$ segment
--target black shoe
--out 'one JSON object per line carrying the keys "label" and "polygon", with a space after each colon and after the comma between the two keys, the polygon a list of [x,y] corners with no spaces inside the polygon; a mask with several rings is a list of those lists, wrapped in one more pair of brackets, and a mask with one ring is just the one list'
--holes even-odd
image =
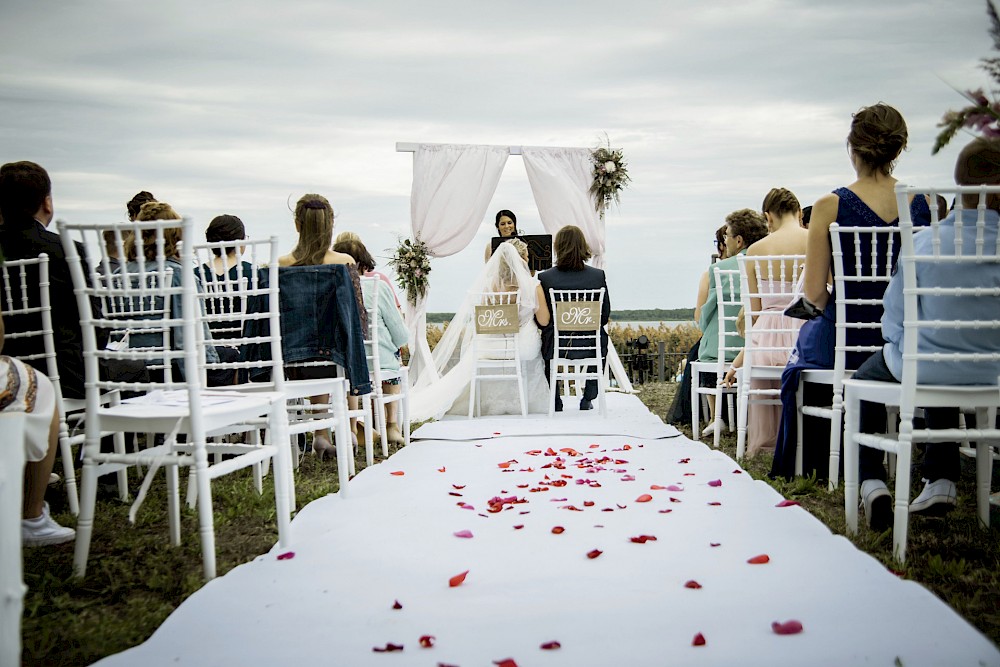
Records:
{"label": "black shoe", "polygon": [[555,402],[554,411],[557,412],[562,412],[563,410],[563,404],[561,398],[557,397]]}
{"label": "black shoe", "polygon": [[592,401],[591,399],[583,398],[580,403],[580,409],[581,411],[585,410],[589,410],[593,409]]}
{"label": "black shoe", "polygon": [[863,482],[860,490],[862,503],[869,528],[876,532],[883,532],[892,527],[894,518],[892,500],[891,496],[884,482],[875,479]]}

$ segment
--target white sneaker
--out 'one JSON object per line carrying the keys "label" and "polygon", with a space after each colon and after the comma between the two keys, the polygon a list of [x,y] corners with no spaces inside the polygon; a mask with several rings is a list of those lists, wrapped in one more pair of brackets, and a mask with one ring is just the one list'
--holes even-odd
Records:
{"label": "white sneaker", "polygon": [[936,515],[947,513],[957,504],[956,495],[956,483],[947,479],[940,479],[930,482],[925,479],[925,487],[919,495],[909,506],[910,513]]}
{"label": "white sneaker", "polygon": [[861,497],[867,524],[871,529],[877,532],[882,532],[886,530],[892,525],[893,517],[892,498],[884,481],[875,479],[868,479],[861,483]]}
{"label": "white sneaker", "polygon": [[714,437],[715,432],[717,428],[721,430],[721,424],[720,420],[715,420],[705,427],[701,434],[702,437],[707,437],[711,436]]}
{"label": "white sneaker", "polygon": [[1000,492],[996,492],[992,494],[991,493],[989,503],[994,506],[1000,507]]}
{"label": "white sneaker", "polygon": [[75,539],[75,529],[62,526],[50,517],[48,502],[43,505],[42,515],[33,519],[22,519],[21,523],[22,545],[28,547],[55,545],[69,542]]}

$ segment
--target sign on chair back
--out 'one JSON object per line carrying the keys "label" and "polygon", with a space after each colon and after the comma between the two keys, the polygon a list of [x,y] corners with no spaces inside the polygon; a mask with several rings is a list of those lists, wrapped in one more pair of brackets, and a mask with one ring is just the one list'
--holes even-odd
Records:
{"label": "sign on chair back", "polygon": [[518,292],[483,292],[479,297],[479,303],[474,310],[475,329],[471,345],[471,351],[474,367],[470,386],[468,418],[481,413],[482,382],[514,382],[517,388],[522,416],[527,416],[527,403],[520,354],[519,337]]}
{"label": "sign on chair back", "polygon": [[550,363],[550,415],[554,414],[556,394],[561,379],[565,393],[571,379],[580,393],[587,382],[596,382],[598,404],[601,416],[607,418],[606,391],[601,320],[605,294],[605,289],[587,290],[549,290],[550,302],[553,308],[553,357]]}
{"label": "sign on chair back", "polygon": [[[198,516],[204,574],[208,580],[216,576],[214,521],[210,479],[269,459],[274,461],[275,498],[279,545],[289,545],[289,495],[287,487],[291,475],[284,396],[277,392],[244,393],[203,391],[209,332],[201,330],[191,244],[177,243],[179,238],[194,238],[191,219],[73,225],[59,220],[59,230],[77,297],[83,335],[86,382],[85,442],[74,572],[81,577],[85,574],[95,516],[97,477],[104,472],[135,464],[150,466],[129,516],[133,519],[159,467],[165,467],[171,544],[180,545],[178,467],[189,467],[197,485]],[[266,416],[267,441],[216,465],[209,466],[205,435],[237,428]],[[101,453],[100,438],[104,430],[163,434],[162,442],[137,452]],[[131,258],[112,271],[102,235],[112,230],[117,236],[128,231],[137,242]],[[98,370],[101,362],[129,361],[143,363],[148,370],[148,379],[103,378]],[[101,406],[100,391],[119,390],[144,394],[116,405]],[[83,265],[81,247],[99,248],[103,254],[93,267]],[[110,330],[108,346],[98,348],[97,330]]]}
{"label": "sign on chair back", "polygon": [[[1000,186],[915,188],[900,184],[895,187],[901,214],[902,247],[895,280],[903,283],[886,297],[886,364],[892,373],[900,373],[900,383],[850,379],[845,381],[845,510],[849,532],[856,532],[858,520],[859,446],[867,446],[896,455],[893,554],[899,562],[905,561],[908,526],[912,444],[917,443],[954,443],[956,460],[959,439],[977,441],[977,497],[981,522],[989,526],[989,495],[992,458],[989,448],[1000,443],[1000,430],[995,427],[996,410],[1000,402],[1000,386],[996,385],[1000,364],[1000,238],[998,231]],[[933,201],[938,194],[956,195],[954,212],[942,222],[933,217],[930,229],[916,231],[906,208],[907,197],[926,195]],[[860,432],[860,401],[899,407],[899,434],[866,434]],[[976,413],[976,429],[945,428],[939,429],[917,428],[914,423],[915,409],[953,408],[957,425],[959,408]],[[963,195],[973,195],[979,206],[962,206]],[[899,363],[896,354],[901,352],[901,368],[892,368]],[[901,346],[897,334],[902,327]]]}

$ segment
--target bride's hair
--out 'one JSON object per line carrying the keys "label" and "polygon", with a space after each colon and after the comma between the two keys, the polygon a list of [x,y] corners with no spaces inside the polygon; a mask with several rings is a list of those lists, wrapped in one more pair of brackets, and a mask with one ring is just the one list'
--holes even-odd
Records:
{"label": "bride's hair", "polygon": [[299,227],[299,237],[298,242],[292,253],[296,260],[295,266],[311,266],[323,264],[327,251],[330,250],[333,236],[334,213],[327,199],[317,194],[306,194],[297,202],[294,215]]}
{"label": "bride's hair", "polygon": [[519,288],[518,269],[513,263],[523,264],[522,248],[526,253],[527,247],[523,241],[515,240],[502,243],[496,251],[497,261],[496,273],[491,288],[495,291],[515,291]]}

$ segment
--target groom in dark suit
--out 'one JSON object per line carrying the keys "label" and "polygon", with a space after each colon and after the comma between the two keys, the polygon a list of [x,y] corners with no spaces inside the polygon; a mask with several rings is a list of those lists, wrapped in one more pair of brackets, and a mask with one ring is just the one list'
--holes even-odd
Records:
{"label": "groom in dark suit", "polygon": [[[605,289],[601,318],[601,358],[606,359],[609,338],[603,327],[609,320],[611,308],[604,271],[586,265],[592,254],[581,229],[575,226],[566,226],[559,230],[554,241],[554,250],[556,257],[556,266],[537,275],[549,312],[536,317],[536,322],[541,329],[541,353],[543,358],[546,380],[550,382],[550,365],[554,351],[554,331],[552,323],[554,312],[549,289]],[[588,379],[580,405],[581,410],[592,410],[592,401],[599,394],[596,381]],[[590,352],[581,350],[578,354],[571,351],[567,354],[567,358],[581,358],[589,356]],[[562,411],[561,399],[557,393],[555,411]]]}

